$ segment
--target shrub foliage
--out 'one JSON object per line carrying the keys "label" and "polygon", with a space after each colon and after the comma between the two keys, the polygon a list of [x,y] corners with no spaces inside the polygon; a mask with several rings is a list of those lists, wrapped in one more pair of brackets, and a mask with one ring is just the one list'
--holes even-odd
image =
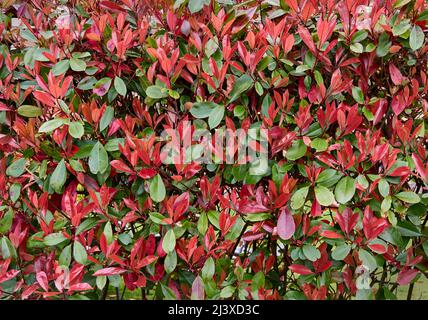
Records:
{"label": "shrub foliage", "polygon": [[[0,24],[0,293],[1,299],[106,299],[115,290],[143,299],[395,299],[398,286],[410,284],[427,275],[427,242],[428,175],[426,122],[428,107],[428,6],[425,0],[308,0],[218,1],[214,0],[20,1],[5,0],[1,3]],[[197,158],[187,163],[164,163],[160,151],[168,141],[160,132],[169,128],[184,137],[186,121],[196,128],[242,130],[256,129],[256,140],[250,147],[258,150],[261,129],[268,131],[268,161],[243,163],[201,162]],[[237,158],[237,150],[217,148],[210,140],[213,160],[224,151]],[[194,140],[184,153],[198,154],[201,142]]]}

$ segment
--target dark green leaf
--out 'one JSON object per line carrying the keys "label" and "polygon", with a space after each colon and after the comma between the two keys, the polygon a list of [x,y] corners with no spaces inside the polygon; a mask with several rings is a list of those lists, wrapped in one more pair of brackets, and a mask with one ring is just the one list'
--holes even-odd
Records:
{"label": "dark green leaf", "polygon": [[56,193],[60,193],[65,182],[66,182],[67,174],[65,163],[64,159],[62,159],[57,166],[51,176],[49,182],[50,186]]}
{"label": "dark green leaf", "polygon": [[89,157],[89,159],[88,163],[91,173],[95,174],[100,173],[104,173],[107,169],[109,164],[108,161],[108,155],[102,144],[98,141],[93,147]]}
{"label": "dark green leaf", "polygon": [[230,93],[230,103],[234,101],[239,98],[242,94],[252,87],[254,83],[251,77],[246,74],[243,74],[242,76],[235,81],[233,88]]}

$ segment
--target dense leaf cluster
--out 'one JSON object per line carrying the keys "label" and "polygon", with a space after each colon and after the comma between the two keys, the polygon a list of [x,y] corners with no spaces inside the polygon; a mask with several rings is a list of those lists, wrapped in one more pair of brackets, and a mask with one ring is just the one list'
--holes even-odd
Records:
{"label": "dense leaf cluster", "polygon": [[[0,8],[0,299],[104,299],[116,290],[117,297],[152,299],[395,299],[398,286],[411,285],[428,274],[427,210],[428,206],[427,116],[428,108],[428,3],[423,0],[301,0],[219,1],[213,0],[3,1]],[[161,133],[169,128],[181,138],[197,129],[239,131],[249,136],[255,130],[252,149],[267,153],[267,161],[239,162],[236,148],[218,148],[212,140],[194,141],[182,152],[193,155],[192,161],[165,163],[161,150],[170,141]],[[210,163],[199,161],[203,143],[211,149]],[[225,152],[236,162],[217,161]],[[267,132],[267,150],[261,147],[263,131]]]}

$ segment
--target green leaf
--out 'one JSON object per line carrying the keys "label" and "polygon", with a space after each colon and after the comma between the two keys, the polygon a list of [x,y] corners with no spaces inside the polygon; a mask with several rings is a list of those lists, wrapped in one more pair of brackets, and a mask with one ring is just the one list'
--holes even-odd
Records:
{"label": "green leaf", "polygon": [[8,237],[4,236],[5,237],[2,237],[0,245],[0,253],[3,259],[7,259],[10,257],[16,257],[17,253],[15,248],[12,244]]}
{"label": "green leaf", "polygon": [[36,106],[30,105],[21,105],[17,110],[18,114],[22,116],[31,118],[32,117],[36,117],[41,116],[43,112],[42,109]]}
{"label": "green leaf", "polygon": [[420,202],[420,198],[415,192],[409,191],[405,191],[396,194],[395,197],[407,203],[411,203],[413,204],[418,203]]}
{"label": "green leaf", "polygon": [[214,276],[215,272],[215,263],[213,258],[211,257],[209,257],[205,262],[204,266],[201,271],[202,277],[202,278],[206,279],[210,279]]}
{"label": "green leaf", "polygon": [[362,91],[359,87],[355,87],[355,85],[352,89],[352,95],[355,101],[360,104],[364,104],[365,101],[363,92]]}
{"label": "green leaf", "polygon": [[425,255],[428,256],[428,241],[424,241],[422,245]]}
{"label": "green leaf", "polygon": [[264,91],[263,87],[260,82],[256,82],[255,84],[255,88],[258,95],[261,96],[262,96]]}
{"label": "green leaf", "polygon": [[83,232],[88,230],[92,228],[97,225],[99,220],[95,218],[89,218],[85,220],[77,227],[76,234],[76,236]]}
{"label": "green leaf", "polygon": [[409,43],[410,47],[413,51],[416,51],[421,48],[424,42],[424,33],[420,26],[416,25],[412,28],[409,39]]}
{"label": "green leaf", "polygon": [[393,36],[398,37],[396,36],[400,36],[407,32],[410,28],[411,26],[408,22],[408,21],[403,20],[405,21],[402,21],[398,24],[394,26],[393,26],[392,30]]}
{"label": "green leaf", "polygon": [[120,77],[116,76],[114,80],[114,87],[117,92],[122,96],[126,96],[127,91],[127,87],[126,87],[125,83]]}
{"label": "green leaf", "polygon": [[381,179],[378,184],[378,188],[379,192],[383,197],[387,197],[389,194],[390,189],[389,184],[385,179]]}
{"label": "green leaf", "polygon": [[95,174],[100,173],[104,173],[107,169],[109,164],[108,161],[108,155],[102,144],[98,141],[93,147],[89,157],[89,159],[88,163],[91,173]]}
{"label": "green leaf", "polygon": [[354,179],[350,177],[343,177],[336,186],[335,191],[335,197],[338,202],[342,204],[344,204],[351,200],[355,193],[356,189],[356,184]]}
{"label": "green leaf", "polygon": [[394,3],[393,8],[397,9],[396,8],[404,7],[403,6],[407,4],[412,0],[398,0]]}
{"label": "green leaf", "polygon": [[162,244],[162,249],[167,253],[174,251],[176,243],[176,238],[173,229],[169,229],[171,230],[168,230],[163,239]]}
{"label": "green leaf", "polygon": [[108,244],[111,244],[113,241],[114,240],[112,227],[110,222],[107,222],[104,227],[103,233],[105,236]]}
{"label": "green leaf", "polygon": [[72,70],[77,72],[84,71],[86,68],[86,62],[82,60],[74,58],[71,58],[69,62],[70,66]]}
{"label": "green leaf", "polygon": [[164,263],[164,267],[167,274],[169,274],[174,271],[177,265],[177,255],[175,251],[171,251],[173,252],[169,252],[165,258]]}
{"label": "green leaf", "polygon": [[307,186],[302,188],[301,188],[295,192],[291,198],[291,208],[295,210],[297,210],[301,208],[304,204],[309,190],[309,187]]}
{"label": "green leaf", "polygon": [[364,50],[364,48],[362,44],[360,43],[352,43],[350,46],[350,50],[355,53],[359,54],[363,52]]}
{"label": "green leaf", "polygon": [[103,290],[104,286],[105,287],[107,280],[107,276],[97,276],[96,279],[96,285],[99,290]]}
{"label": "green leaf", "polygon": [[378,45],[376,51],[377,56],[379,57],[383,57],[387,55],[392,44],[387,33],[385,32],[383,32],[379,38]]}
{"label": "green leaf", "polygon": [[114,108],[110,106],[107,106],[100,120],[99,125],[99,130],[102,131],[109,126],[113,118],[114,114]]}
{"label": "green leaf", "polygon": [[58,260],[59,264],[59,265],[68,267],[70,265],[71,261],[71,250],[72,244],[65,246],[61,253]]}
{"label": "green leaf", "polygon": [[316,179],[317,184],[320,184],[328,188],[333,187],[340,180],[342,176],[338,171],[331,169],[324,169],[318,176],[317,181]]}
{"label": "green leaf", "polygon": [[171,89],[168,89],[168,92],[169,96],[176,100],[180,98],[180,94],[176,91]]}
{"label": "green leaf", "polygon": [[188,5],[189,10],[191,14],[198,12],[203,9],[204,4],[204,0],[189,0]]}
{"label": "green leaf", "polygon": [[265,276],[263,272],[261,271],[259,271],[253,276],[252,281],[251,288],[254,292],[255,289],[256,291],[261,288],[264,288],[265,284]]}
{"label": "green leaf", "polygon": [[71,122],[68,126],[68,131],[71,136],[75,138],[79,139],[83,136],[84,132],[84,128],[81,122]]}
{"label": "green leaf", "polygon": [[6,170],[6,175],[17,178],[18,177],[22,175],[25,171],[26,159],[24,158],[20,158],[12,163]]}
{"label": "green leaf", "polygon": [[367,189],[369,187],[369,183],[367,179],[364,175],[360,174],[356,179],[356,183],[357,183],[365,189]]}
{"label": "green leaf", "polygon": [[327,188],[321,185],[317,185],[315,188],[315,195],[317,200],[320,205],[325,206],[329,206],[335,201],[333,193]]}
{"label": "green leaf", "polygon": [[[423,11],[419,16],[416,21],[428,21],[428,9],[427,9]],[[425,243],[427,243],[426,241]]]}
{"label": "green leaf", "polygon": [[95,84],[97,83],[97,79],[95,77],[91,76],[86,76],[88,77],[85,77],[78,83],[77,88],[81,90],[89,90],[93,89]]}
{"label": "green leaf", "polygon": [[347,244],[343,244],[336,247],[332,252],[332,258],[335,260],[340,261],[347,257],[351,249],[351,246]]}
{"label": "green leaf", "polygon": [[64,159],[62,159],[57,166],[51,176],[49,182],[50,187],[57,193],[60,193],[63,186],[66,181],[67,175],[67,173]]}
{"label": "green leaf", "polygon": [[220,297],[226,299],[232,297],[236,289],[232,286],[230,285],[223,288],[220,293]]}
{"label": "green leaf", "polygon": [[377,267],[377,263],[375,258],[374,258],[372,254],[367,251],[363,249],[359,249],[359,258],[363,263],[363,265],[367,267],[370,271],[370,272],[374,271]]}
{"label": "green leaf", "polygon": [[202,212],[198,220],[197,225],[198,232],[201,234],[205,234],[208,228],[208,218],[206,213],[204,212]]}
{"label": "green leaf", "polygon": [[254,213],[246,215],[246,220],[250,222],[253,222],[264,221],[270,218],[271,218],[271,214],[267,213]]}
{"label": "green leaf", "polygon": [[366,39],[368,35],[368,34],[367,30],[363,30],[365,29],[361,30],[360,30],[354,33],[352,37],[352,42],[354,43],[358,43]]}
{"label": "green leaf", "polygon": [[210,129],[213,129],[217,127],[221,122],[224,116],[225,111],[225,107],[221,105],[219,105],[214,109],[212,110],[210,114],[208,119],[208,123],[210,127]]}
{"label": "green leaf", "polygon": [[307,258],[309,260],[313,262],[317,260],[321,257],[321,253],[320,252],[317,248],[312,245],[308,244],[306,244],[302,246],[303,253]]}
{"label": "green leaf", "polygon": [[319,152],[326,151],[328,147],[328,142],[324,139],[319,138],[315,138],[315,139],[311,141],[311,147],[315,149]]}
{"label": "green leaf", "polygon": [[419,228],[409,221],[404,220],[398,222],[396,227],[399,232],[402,236],[409,237],[415,237],[422,236],[422,235]]}
{"label": "green leaf", "polygon": [[62,74],[66,73],[70,66],[70,63],[68,59],[64,60],[62,60],[56,63],[52,69],[52,72],[54,76],[58,76]]}
{"label": "green leaf", "polygon": [[67,238],[61,233],[63,232],[57,232],[59,233],[54,233],[47,235],[44,239],[44,244],[48,246],[54,246],[59,244],[67,240]]}
{"label": "green leaf", "polygon": [[151,199],[156,202],[160,202],[165,198],[166,194],[165,186],[161,177],[158,173],[150,182],[150,189],[149,187],[150,195]]}
{"label": "green leaf", "polygon": [[160,87],[155,85],[147,87],[146,91],[146,95],[151,98],[154,99],[159,99],[164,98],[169,96],[168,90],[165,88]]}
{"label": "green leaf", "polygon": [[241,77],[236,80],[232,89],[230,93],[230,98],[229,103],[233,102],[234,101],[239,98],[242,94],[253,86],[253,81],[251,77],[244,73]]}
{"label": "green leaf", "polygon": [[303,141],[304,140],[295,140],[292,144],[292,145],[287,151],[285,155],[286,158],[291,161],[294,161],[304,156],[307,150],[307,148]]}
{"label": "green leaf", "polygon": [[193,104],[190,110],[190,112],[195,118],[202,119],[210,116],[211,113],[215,110],[221,106],[213,102],[207,101],[205,102],[197,102]]}
{"label": "green leaf", "polygon": [[73,254],[74,260],[80,264],[85,265],[85,264],[87,261],[87,254],[86,250],[83,246],[79,241],[75,241],[73,247]]}
{"label": "green leaf", "polygon": [[64,124],[67,120],[62,118],[57,118],[48,121],[42,124],[39,129],[39,133],[48,133],[58,128]]}
{"label": "green leaf", "polygon": [[381,212],[383,213],[387,212],[391,208],[392,200],[391,196],[388,196],[384,198],[381,204]]}
{"label": "green leaf", "polygon": [[111,152],[115,151],[119,151],[119,144],[123,146],[124,144],[124,138],[115,138],[111,139],[106,143],[104,147],[106,151]]}
{"label": "green leaf", "polygon": [[162,294],[164,295],[164,300],[177,300],[177,298],[174,291],[172,289],[165,285],[161,283],[160,282]]}
{"label": "green leaf", "polygon": [[0,233],[4,234],[5,233],[9,231],[12,225],[14,216],[14,211],[11,206],[9,208],[2,218],[0,220]]}
{"label": "green leaf", "polygon": [[21,190],[21,184],[19,183],[14,183],[10,186],[9,190],[10,200],[14,203],[17,201],[20,196]]}
{"label": "green leaf", "polygon": [[157,224],[165,225],[169,225],[169,223],[163,220],[167,218],[161,214],[157,212],[149,212],[149,216],[152,221]]}

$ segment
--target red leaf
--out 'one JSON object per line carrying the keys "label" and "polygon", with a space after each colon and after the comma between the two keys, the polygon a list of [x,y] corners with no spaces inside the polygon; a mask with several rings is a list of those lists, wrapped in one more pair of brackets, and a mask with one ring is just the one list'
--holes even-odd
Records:
{"label": "red leaf", "polygon": [[403,81],[405,79],[402,75],[399,69],[392,63],[390,63],[389,66],[389,70],[391,77],[391,79],[395,85],[400,85]]}
{"label": "red leaf", "polygon": [[410,169],[408,167],[404,166],[396,168],[393,172],[388,175],[390,176],[405,176],[409,174],[410,174]]}
{"label": "red leaf", "polygon": [[299,24],[298,31],[298,32],[300,36],[303,41],[312,52],[316,52],[316,48],[311,36],[311,35],[308,30],[304,27],[300,25]]}
{"label": "red leaf", "polygon": [[310,269],[305,266],[298,264],[293,264],[289,266],[289,268],[292,272],[303,275],[309,275],[314,273],[310,270]]}
{"label": "red leaf", "polygon": [[357,213],[353,213],[351,209],[346,207],[342,214],[338,213],[335,218],[339,225],[342,231],[349,235],[349,233],[353,230],[357,223],[359,218],[359,214]]}
{"label": "red leaf", "polygon": [[292,215],[287,208],[284,207],[281,211],[277,224],[277,231],[279,236],[284,240],[290,239],[294,234],[295,230],[295,223]]}
{"label": "red leaf", "polygon": [[0,103],[0,111],[12,111],[13,109],[9,107],[5,104],[1,102]]}
{"label": "red leaf", "polygon": [[98,270],[94,274],[94,276],[105,276],[122,274],[122,273],[126,272],[126,270],[121,268],[115,267],[109,267]]}
{"label": "red leaf", "polygon": [[387,248],[383,245],[381,244],[369,244],[368,247],[374,252],[379,254],[383,254],[387,252]]}
{"label": "red leaf", "polygon": [[40,285],[45,291],[49,291],[49,287],[46,273],[43,271],[39,271],[36,275],[36,279],[37,281]]}
{"label": "red leaf", "polygon": [[419,174],[423,180],[427,181],[428,179],[428,164],[425,168],[421,159],[416,154],[412,154],[412,158],[415,164],[416,170]]}
{"label": "red leaf", "polygon": [[142,168],[138,174],[138,176],[139,176],[144,179],[148,179],[153,178],[156,174],[157,173],[156,170],[149,168]]}
{"label": "red leaf", "polygon": [[397,279],[397,283],[400,285],[406,285],[410,283],[416,276],[418,274],[418,270],[416,269],[409,269],[405,268],[399,272]]}
{"label": "red leaf", "polygon": [[77,284],[71,285],[70,284],[69,291],[81,291],[90,290],[94,289],[87,283],[79,283]]}
{"label": "red leaf", "polygon": [[343,238],[343,236],[333,231],[327,230],[325,230],[321,232],[320,235],[326,238],[333,239],[338,239]]}
{"label": "red leaf", "polygon": [[114,160],[110,162],[111,166],[115,168],[117,170],[125,172],[131,174],[135,173],[134,172],[132,169],[120,160]]}
{"label": "red leaf", "polygon": [[158,259],[158,257],[153,255],[149,255],[149,256],[144,257],[137,265],[138,268],[142,268],[150,264]]}

